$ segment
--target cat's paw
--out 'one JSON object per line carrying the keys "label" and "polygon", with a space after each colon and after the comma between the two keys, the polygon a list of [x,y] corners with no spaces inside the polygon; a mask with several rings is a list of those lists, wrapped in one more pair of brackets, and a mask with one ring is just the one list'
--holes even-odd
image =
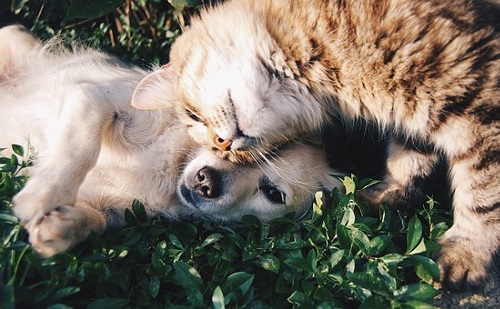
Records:
{"label": "cat's paw", "polygon": [[475,242],[469,238],[456,236],[448,237],[445,236],[440,242],[442,247],[439,253],[437,261],[441,274],[441,283],[447,289],[454,291],[459,291],[475,289],[483,283],[488,275],[488,270],[490,262],[490,254],[482,251],[478,249]]}
{"label": "cat's paw", "polygon": [[390,207],[394,209],[408,209],[416,206],[419,207],[425,202],[426,195],[419,189],[419,183],[415,182],[411,184],[403,185],[401,182],[385,180],[377,184],[369,187],[357,192],[357,197],[370,205],[378,206],[382,203],[386,203]]}
{"label": "cat's paw", "polygon": [[36,224],[31,226],[28,230],[30,235],[29,240],[35,250],[43,257],[48,257],[68,250],[78,243],[86,239],[92,231],[100,231],[104,223],[102,218],[92,218],[88,216],[89,214],[87,209],[67,205],[63,205],[55,208],[47,214]]}
{"label": "cat's paw", "polygon": [[408,196],[407,188],[396,183],[380,182],[380,183],[362,190],[357,193],[357,197],[367,203],[371,205],[379,205],[384,202],[390,206],[395,208],[405,204]]}

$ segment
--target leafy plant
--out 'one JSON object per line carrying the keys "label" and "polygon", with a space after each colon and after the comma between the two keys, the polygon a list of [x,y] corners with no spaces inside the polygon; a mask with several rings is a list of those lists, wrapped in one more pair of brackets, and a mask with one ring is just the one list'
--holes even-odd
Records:
{"label": "leafy plant", "polygon": [[[18,162],[14,155],[0,159],[2,205],[0,211],[0,271],[2,308],[24,307],[37,302],[42,307],[62,308],[67,306],[96,308],[107,307],[162,307],[167,304],[183,307],[208,307],[213,308],[244,307],[284,308],[288,307],[431,308],[430,302],[437,293],[431,283],[439,277],[437,266],[429,256],[439,248],[435,240],[447,229],[446,213],[436,208],[431,198],[425,207],[413,213],[392,210],[383,205],[376,211],[372,211],[356,200],[355,193],[370,184],[369,180],[360,181],[354,176],[342,178],[347,194],[335,190],[329,195],[318,194],[306,220],[294,220],[292,214],[265,224],[250,216],[243,217],[244,225],[236,227],[213,226],[209,223],[189,222],[167,222],[158,217],[147,218],[144,207],[136,201],[125,214],[127,225],[119,231],[101,236],[94,235],[87,241],[69,252],[46,259],[40,259],[27,242],[27,236],[11,212],[10,199],[22,186],[27,178],[18,175],[28,164]],[[21,147],[15,146],[16,153],[23,155]]]}
{"label": "leafy plant", "polygon": [[[168,57],[171,43],[189,21],[189,17],[201,6],[202,0],[172,0],[168,1],[156,0],[111,0],[107,1],[85,0],[65,0],[61,1],[53,0],[43,1],[11,0],[10,12],[15,15],[14,20],[25,25],[35,34],[42,39],[47,40],[57,35],[69,42],[77,41],[89,46],[111,53],[142,66],[150,66],[168,62]],[[3,12],[0,8],[0,18]]]}

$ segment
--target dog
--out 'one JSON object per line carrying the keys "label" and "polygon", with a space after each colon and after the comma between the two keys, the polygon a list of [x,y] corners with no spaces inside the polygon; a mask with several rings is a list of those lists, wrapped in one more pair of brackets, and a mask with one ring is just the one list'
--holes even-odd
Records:
{"label": "dog", "polygon": [[[133,108],[130,103],[134,90],[149,71],[122,62],[118,59],[99,51],[75,46],[70,50],[55,39],[43,44],[21,26],[13,25],[0,29],[0,111],[2,118],[0,125],[0,146],[7,147],[12,144],[23,145],[33,159],[33,165],[28,170],[29,179],[24,187],[13,199],[13,211],[29,234],[30,243],[42,256],[47,257],[68,250],[88,237],[91,232],[101,233],[124,224],[123,212],[136,199],[143,203],[148,215],[160,215],[173,220],[194,217],[219,223],[238,221],[244,215],[252,215],[265,222],[292,212],[301,217],[311,204],[316,191],[340,187],[340,183],[333,175],[337,172],[329,166],[322,147],[316,143],[304,140],[292,141],[256,163],[239,165],[221,159],[208,150],[203,149],[194,142],[176,116],[173,106],[153,111],[144,111]],[[157,82],[174,77],[159,74]],[[12,155],[7,148],[1,155]]]}

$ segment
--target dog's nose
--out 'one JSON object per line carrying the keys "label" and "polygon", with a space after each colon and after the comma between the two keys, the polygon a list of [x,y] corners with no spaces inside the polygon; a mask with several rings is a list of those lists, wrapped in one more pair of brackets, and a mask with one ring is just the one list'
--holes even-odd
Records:
{"label": "dog's nose", "polygon": [[220,196],[222,191],[222,178],[219,172],[212,168],[207,166],[205,166],[197,172],[194,178],[194,185],[193,183],[194,188],[199,195],[205,198],[216,198]]}

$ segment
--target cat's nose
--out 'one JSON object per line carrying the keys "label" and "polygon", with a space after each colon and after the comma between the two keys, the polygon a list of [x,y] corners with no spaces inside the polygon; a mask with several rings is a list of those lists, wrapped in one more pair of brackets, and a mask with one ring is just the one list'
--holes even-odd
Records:
{"label": "cat's nose", "polygon": [[224,139],[218,136],[215,136],[214,142],[216,147],[220,150],[223,151],[227,151],[231,150],[231,146],[233,142],[231,139]]}
{"label": "cat's nose", "polygon": [[205,198],[216,198],[220,196],[222,192],[222,178],[219,172],[213,168],[206,166],[198,171],[194,177],[193,182],[193,186],[197,193],[201,196]]}

